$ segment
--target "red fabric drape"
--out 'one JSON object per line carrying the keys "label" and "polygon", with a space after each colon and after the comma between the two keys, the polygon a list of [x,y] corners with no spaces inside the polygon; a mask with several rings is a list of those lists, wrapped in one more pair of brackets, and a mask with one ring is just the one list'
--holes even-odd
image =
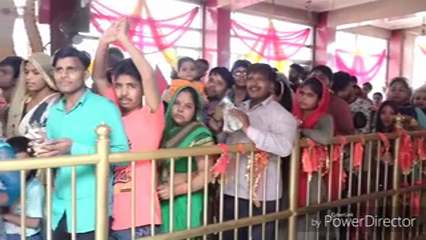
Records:
{"label": "red fabric drape", "polygon": [[[362,83],[370,82],[378,73],[382,67],[385,62],[387,55],[385,50],[378,54],[373,55],[361,56],[357,54],[343,50],[336,50],[335,55],[335,60],[336,66],[338,70],[347,72],[352,75],[357,77],[359,81],[359,84],[364,84]],[[366,67],[365,60],[366,58],[370,58],[377,59],[376,63],[372,66]],[[342,57],[343,54],[348,54],[353,56],[352,66],[350,63],[345,62]]]}
{"label": "red fabric drape", "polygon": [[[260,56],[264,59],[272,61],[281,61],[289,59],[304,47],[305,47],[311,32],[312,31],[308,28],[297,31],[277,31],[273,24],[269,24],[266,28],[262,28],[251,26],[250,25],[233,20],[231,26],[231,32],[242,41],[242,43],[248,47],[250,51]],[[248,42],[255,40],[254,45]]]}
{"label": "red fabric drape", "polygon": [[[91,23],[100,33],[104,32],[107,26],[102,26],[101,22],[111,22],[116,21],[125,17],[130,19],[132,23],[129,33],[130,37],[135,45],[156,47],[158,50],[154,52],[160,52],[173,47],[189,29],[194,20],[199,12],[199,8],[196,7],[185,13],[166,19],[157,20],[150,16],[145,17],[129,14],[131,15],[123,14],[103,4],[99,1],[93,1],[91,5]],[[160,33],[159,29],[163,30]]]}

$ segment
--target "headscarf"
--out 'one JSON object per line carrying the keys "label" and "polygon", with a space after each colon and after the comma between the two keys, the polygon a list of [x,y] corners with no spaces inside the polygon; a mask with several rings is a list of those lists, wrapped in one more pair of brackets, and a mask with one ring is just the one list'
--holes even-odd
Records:
{"label": "headscarf", "polygon": [[31,55],[28,59],[21,64],[20,74],[18,82],[16,86],[10,106],[8,116],[6,133],[8,137],[13,136],[15,132],[15,128],[17,128],[22,117],[24,105],[27,102],[31,100],[31,99],[27,92],[26,85],[24,69],[26,63],[28,62],[32,63],[42,76],[48,86],[57,92],[57,88],[55,84],[53,75],[54,73],[54,69],[51,62],[52,57],[44,53],[36,53]]}
{"label": "headscarf", "polygon": [[322,85],[322,95],[317,107],[310,113],[306,116],[303,116],[303,112],[299,105],[300,91],[301,88],[306,85],[303,84],[297,89],[293,103],[293,113],[297,119],[298,119],[302,121],[301,128],[310,129],[314,128],[315,126],[322,117],[326,114],[327,114],[327,110],[330,102],[330,93],[329,88],[320,80],[313,78],[317,81]]}
{"label": "headscarf", "polygon": [[[188,125],[194,122],[198,123],[198,128],[203,128],[207,131],[202,131],[211,135],[208,129],[203,125],[202,120],[202,113],[203,109],[201,96],[198,91],[190,86],[184,86],[176,91],[172,97],[168,105],[165,116],[166,123],[164,133],[164,135],[162,143],[162,147],[166,147],[166,142],[176,135]],[[172,109],[177,97],[182,91],[188,89],[192,89],[196,95],[196,115],[194,121],[189,122],[186,126],[176,126],[173,119],[172,114]],[[185,135],[192,135],[192,131]]]}

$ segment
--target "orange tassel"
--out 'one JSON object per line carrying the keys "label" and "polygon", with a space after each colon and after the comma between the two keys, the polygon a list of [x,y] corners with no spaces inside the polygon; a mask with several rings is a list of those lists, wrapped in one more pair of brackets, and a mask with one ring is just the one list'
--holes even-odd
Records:
{"label": "orange tassel", "polygon": [[223,153],[221,157],[218,159],[214,165],[211,170],[213,173],[213,182],[215,182],[219,176],[219,175],[224,174],[226,173],[229,160],[229,148],[227,145],[223,144],[218,144],[219,148],[221,149]]}

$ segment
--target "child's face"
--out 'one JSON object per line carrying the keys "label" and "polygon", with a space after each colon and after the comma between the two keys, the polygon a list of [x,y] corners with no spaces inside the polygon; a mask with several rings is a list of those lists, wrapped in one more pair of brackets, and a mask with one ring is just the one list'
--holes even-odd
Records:
{"label": "child's face", "polygon": [[413,104],[417,107],[421,108],[422,109],[426,109],[426,91],[420,91],[416,93],[413,99]]}
{"label": "child's face", "polygon": [[393,125],[396,113],[394,111],[391,106],[385,106],[380,113],[380,119],[384,127],[390,127]]}
{"label": "child's face", "polygon": [[15,154],[16,158],[19,159],[30,158],[30,155],[26,152],[19,152]]}
{"label": "child's face", "polygon": [[187,61],[183,63],[178,71],[178,77],[181,79],[191,80],[191,81],[196,79],[198,73],[197,70],[195,63],[191,61]]}

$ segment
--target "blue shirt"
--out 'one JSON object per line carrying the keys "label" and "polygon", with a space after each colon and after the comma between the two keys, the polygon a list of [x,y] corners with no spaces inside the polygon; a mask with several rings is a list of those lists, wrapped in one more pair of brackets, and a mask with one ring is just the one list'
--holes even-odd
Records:
{"label": "blue shirt", "polygon": [[[65,109],[65,99],[62,99],[51,108],[47,122],[47,137],[50,139],[70,138],[73,142],[70,153],[71,155],[92,154],[96,153],[96,146],[97,136],[95,132],[96,127],[103,123],[107,124],[111,128],[110,143],[110,152],[124,152],[129,150],[128,142],[123,124],[121,118],[121,113],[115,104],[108,99],[93,93],[91,90],[87,89],[76,105],[68,112]],[[96,196],[96,167],[93,165],[77,166],[76,177],[76,196],[77,200],[76,205],[76,226],[78,234],[95,230],[96,216],[95,212],[96,208],[95,198]],[[63,167],[58,169],[55,178],[52,208],[52,228],[56,229],[61,218],[66,213],[68,231],[71,232],[72,220],[71,189],[71,167]],[[112,185],[113,175],[111,166],[110,173],[109,206],[112,206]]]}

